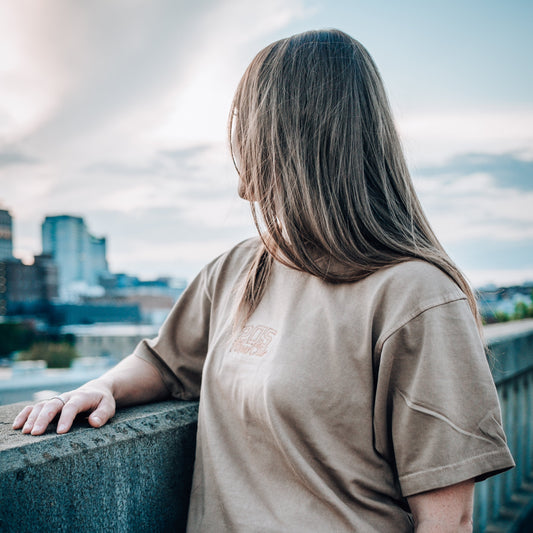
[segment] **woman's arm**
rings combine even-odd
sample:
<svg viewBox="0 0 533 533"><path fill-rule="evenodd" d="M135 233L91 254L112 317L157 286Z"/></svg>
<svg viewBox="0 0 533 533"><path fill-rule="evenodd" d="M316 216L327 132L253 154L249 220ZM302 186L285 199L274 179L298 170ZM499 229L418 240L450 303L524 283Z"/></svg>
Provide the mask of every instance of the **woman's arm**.
<svg viewBox="0 0 533 533"><path fill-rule="evenodd" d="M105 424L115 413L116 407L150 402L164 399L169 397L169 393L158 371L149 363L134 355L130 355L113 368L97 379L91 381L79 388L62 394L65 404L57 398L26 407L16 417L13 424L13 429L22 429L22 433L30 433L34 435L41 435L57 414L61 412L57 428L57 433L65 433L69 431L77 414L90 411L89 422L93 427L99 427Z"/></svg>
<svg viewBox="0 0 533 533"><path fill-rule="evenodd" d="M464 482L450 486L414 495L407 498L410 507L414 518L416 533L472 533L472 523L474 480L469 480Z"/></svg>

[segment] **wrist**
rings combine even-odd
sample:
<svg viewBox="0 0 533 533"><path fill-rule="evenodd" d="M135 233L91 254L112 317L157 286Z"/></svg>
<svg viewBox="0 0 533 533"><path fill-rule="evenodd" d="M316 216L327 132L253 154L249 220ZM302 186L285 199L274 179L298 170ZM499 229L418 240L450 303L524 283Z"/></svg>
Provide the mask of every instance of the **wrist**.
<svg viewBox="0 0 533 533"><path fill-rule="evenodd" d="M103 375L84 384L81 388L85 388L89 387L100 390L104 394L108 393L115 399L115 386L114 381L110 376Z"/></svg>

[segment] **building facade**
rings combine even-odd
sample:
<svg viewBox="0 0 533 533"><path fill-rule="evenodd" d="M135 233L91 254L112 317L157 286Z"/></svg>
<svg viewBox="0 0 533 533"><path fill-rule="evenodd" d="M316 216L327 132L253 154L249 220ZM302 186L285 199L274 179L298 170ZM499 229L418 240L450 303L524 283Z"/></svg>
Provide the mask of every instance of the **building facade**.
<svg viewBox="0 0 533 533"><path fill-rule="evenodd" d="M108 268L106 256L106 238L97 238L89 233L83 218L66 215L58 216L47 216L42 225L42 238L43 254L50 254L57 264L59 271L59 297L64 300L70 300L76 291L75 287L93 287L99 285L99 277L108 273Z"/></svg>
<svg viewBox="0 0 533 533"><path fill-rule="evenodd" d="M35 257L34 264L30 265L23 264L20 260L12 259L0 261L0 316L11 315L41 315L46 314L51 301L58 296L58 271L55 263L50 256L43 255Z"/></svg>
<svg viewBox="0 0 533 533"><path fill-rule="evenodd" d="M6 260L13 259L13 249L12 226L12 217L9 211L0 208L0 260Z"/></svg>

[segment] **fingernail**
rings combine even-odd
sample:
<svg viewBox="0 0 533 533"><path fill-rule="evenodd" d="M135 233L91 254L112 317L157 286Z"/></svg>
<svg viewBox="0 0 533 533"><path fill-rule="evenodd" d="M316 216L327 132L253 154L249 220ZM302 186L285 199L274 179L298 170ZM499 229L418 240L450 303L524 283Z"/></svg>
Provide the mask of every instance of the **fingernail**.
<svg viewBox="0 0 533 533"><path fill-rule="evenodd" d="M34 426L32 430L32 433L41 431L43 428L43 426L39 424L38 424Z"/></svg>
<svg viewBox="0 0 533 533"><path fill-rule="evenodd" d="M64 424L60 424L59 426L58 424L57 431L58 433L62 432L66 430L66 425Z"/></svg>
<svg viewBox="0 0 533 533"><path fill-rule="evenodd" d="M93 422L98 425L101 425L101 419L97 416L93 416L95 417L92 417Z"/></svg>

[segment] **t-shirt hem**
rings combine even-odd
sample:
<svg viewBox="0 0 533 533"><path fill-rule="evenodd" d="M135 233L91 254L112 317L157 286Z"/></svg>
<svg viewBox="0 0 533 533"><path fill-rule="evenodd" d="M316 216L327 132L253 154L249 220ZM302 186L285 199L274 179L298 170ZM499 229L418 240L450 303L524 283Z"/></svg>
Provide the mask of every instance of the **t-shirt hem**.
<svg viewBox="0 0 533 533"><path fill-rule="evenodd" d="M404 475L399 477L402 495L406 497L419 493L456 484L469 479L473 479L477 482L510 469L515 466L513 459L507 448L502 448L495 451L469 458L460 462L423 471Z"/></svg>

